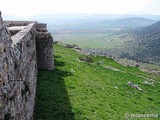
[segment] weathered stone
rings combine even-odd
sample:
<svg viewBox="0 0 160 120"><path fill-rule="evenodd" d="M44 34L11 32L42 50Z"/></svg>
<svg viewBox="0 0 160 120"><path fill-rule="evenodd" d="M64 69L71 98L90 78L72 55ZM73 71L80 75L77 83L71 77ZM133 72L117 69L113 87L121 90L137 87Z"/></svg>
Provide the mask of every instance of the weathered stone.
<svg viewBox="0 0 160 120"><path fill-rule="evenodd" d="M0 43L0 53L4 52L4 44L2 43Z"/></svg>
<svg viewBox="0 0 160 120"><path fill-rule="evenodd" d="M8 28L10 33L12 36L19 32L21 30L25 28L27 26L13 26Z"/></svg>
<svg viewBox="0 0 160 120"><path fill-rule="evenodd" d="M38 23L37 25L36 23L36 28L39 29L43 28L47 28L47 24L43 23Z"/></svg>
<svg viewBox="0 0 160 120"><path fill-rule="evenodd" d="M1 16L1 10L0 13L0 29L2 29L3 25L3 18Z"/></svg>
<svg viewBox="0 0 160 120"><path fill-rule="evenodd" d="M136 89L142 92L144 92L139 86L134 84L130 81L126 84L129 86L131 86L131 87Z"/></svg>
<svg viewBox="0 0 160 120"><path fill-rule="evenodd" d="M36 85L37 77L37 64L38 62L38 67L41 68L51 70L54 68L53 59L53 45L52 47L53 40L51 34L47 32L46 24L42 24L38 25L38 23L36 22L16 22L8 21L8 26L15 26L19 25L22 27L11 27L15 29L14 30L18 28L18 31L12 37L6 27L2 27L0 30L0 120L8 119L17 120L29 120L33 119L33 115L35 100ZM38 31L44 34L40 35L42 34L36 34L38 33ZM37 31L38 28L35 26L39 26L39 30Z"/></svg>
<svg viewBox="0 0 160 120"><path fill-rule="evenodd" d="M50 33L48 32L44 32L42 28L42 30L43 31L38 31L37 34L36 40L37 58L38 68L41 69L53 70L54 69L53 54L53 39ZM39 30L41 30L41 26L43 28L46 27L46 24L41 24L39 25L38 23L37 28L38 26Z"/></svg>
<svg viewBox="0 0 160 120"><path fill-rule="evenodd" d="M38 23L35 21L3 21L3 24L8 27L17 26L26 26L30 24L31 23Z"/></svg>
<svg viewBox="0 0 160 120"><path fill-rule="evenodd" d="M3 64L1 62L0 64L0 72L1 72L3 68Z"/></svg>

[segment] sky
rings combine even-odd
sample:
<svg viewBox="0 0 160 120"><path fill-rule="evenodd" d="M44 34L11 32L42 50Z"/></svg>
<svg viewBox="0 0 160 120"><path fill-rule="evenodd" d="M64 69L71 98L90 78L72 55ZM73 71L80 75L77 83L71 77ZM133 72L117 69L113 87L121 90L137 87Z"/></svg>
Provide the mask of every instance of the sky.
<svg viewBox="0 0 160 120"><path fill-rule="evenodd" d="M106 14L147 14L160 15L160 0L0 0L0 9L2 12L2 14L20 17L30 17L42 14L57 14L61 13L68 14L83 13Z"/></svg>

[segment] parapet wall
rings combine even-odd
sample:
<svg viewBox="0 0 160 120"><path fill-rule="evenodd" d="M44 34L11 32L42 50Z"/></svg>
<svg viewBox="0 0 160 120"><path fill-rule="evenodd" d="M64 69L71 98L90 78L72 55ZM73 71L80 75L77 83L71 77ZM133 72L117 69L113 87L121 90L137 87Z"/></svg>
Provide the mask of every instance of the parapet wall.
<svg viewBox="0 0 160 120"><path fill-rule="evenodd" d="M54 68L53 59L52 61L53 57L53 40L51 34L47 31L46 27L47 28L46 24L38 24L36 25L37 31L36 44L37 48L36 46L37 52L37 60L38 68L40 69L44 69L48 68L46 69L51 70Z"/></svg>
<svg viewBox="0 0 160 120"><path fill-rule="evenodd" d="M1 24L0 27L0 120L32 120L33 113L34 109L35 99L36 86L37 76L37 66L40 66L40 69L44 69L53 70L54 66L53 61L53 51L52 44L53 40L51 36L47 31L46 27L43 27L43 28L41 32L44 34L40 34L40 27L38 26L43 26L43 25L36 22L20 22L23 24L24 28L19 30L12 36L8 29L3 25ZM10 24L10 26L15 26L15 24ZM2 22L0 18L0 23L4 23ZM46 29L46 31L42 31L45 29ZM15 30L17 29L16 27Z"/></svg>
<svg viewBox="0 0 160 120"><path fill-rule="evenodd" d="M39 23L35 21L4 21L3 24L8 27L15 26L26 26L30 24L31 23Z"/></svg>

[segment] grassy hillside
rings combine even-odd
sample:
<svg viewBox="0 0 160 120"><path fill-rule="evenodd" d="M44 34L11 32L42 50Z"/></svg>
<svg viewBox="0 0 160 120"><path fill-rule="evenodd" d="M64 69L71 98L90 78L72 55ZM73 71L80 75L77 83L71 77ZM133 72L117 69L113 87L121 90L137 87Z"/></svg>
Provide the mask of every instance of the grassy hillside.
<svg viewBox="0 0 160 120"><path fill-rule="evenodd" d="M55 64L56 68L52 71L39 70L38 77L37 86L36 101L34 119L37 120L110 120L108 119L117 120L122 120L126 119L125 116L126 113L130 114L139 113L159 114L160 108L160 77L146 73L142 72L136 67L126 67L119 64L112 59L100 56L91 56L94 61L93 63L82 62L78 60L79 57L83 58L85 56L71 49L63 47L59 45L54 45L55 53ZM127 85L129 81L139 85L144 91L144 93ZM153 81L153 85L146 84L142 83L145 81L149 82Z"/></svg>
<svg viewBox="0 0 160 120"><path fill-rule="evenodd" d="M138 31L137 31L133 34L134 38L131 42L125 45L125 47L123 47L123 50L124 52L121 57L125 57L133 59L144 62L154 63L160 65L160 46L160 21L150 26L144 28Z"/></svg>

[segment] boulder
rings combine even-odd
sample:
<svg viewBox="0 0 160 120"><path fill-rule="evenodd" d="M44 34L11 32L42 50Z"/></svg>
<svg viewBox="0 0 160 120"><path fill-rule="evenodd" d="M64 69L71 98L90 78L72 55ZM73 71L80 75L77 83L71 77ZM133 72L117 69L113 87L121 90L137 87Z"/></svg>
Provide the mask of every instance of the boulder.
<svg viewBox="0 0 160 120"><path fill-rule="evenodd" d="M136 89L142 92L144 92L139 86L134 84L130 81L126 84L129 86L131 86L131 87Z"/></svg>

